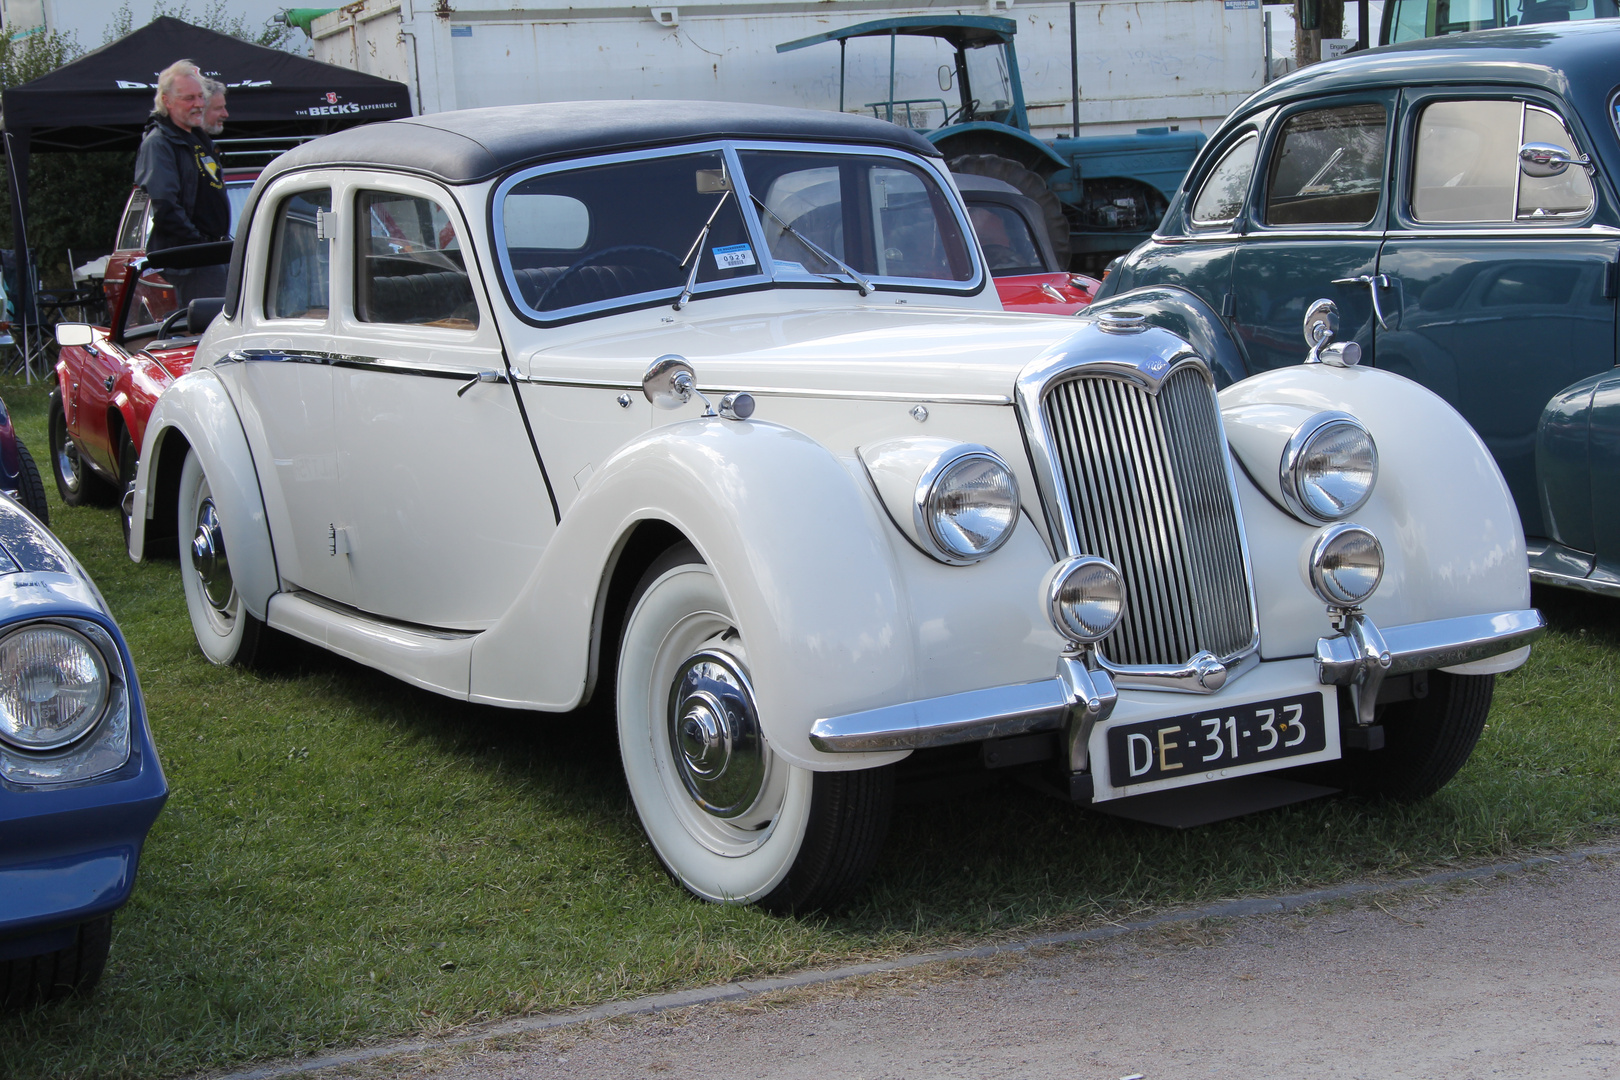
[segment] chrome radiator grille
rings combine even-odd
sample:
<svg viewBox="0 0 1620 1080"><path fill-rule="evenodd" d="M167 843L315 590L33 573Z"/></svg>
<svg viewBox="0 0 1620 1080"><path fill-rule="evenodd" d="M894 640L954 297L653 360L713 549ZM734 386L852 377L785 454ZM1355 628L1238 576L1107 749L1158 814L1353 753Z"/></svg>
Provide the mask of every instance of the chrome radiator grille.
<svg viewBox="0 0 1620 1080"><path fill-rule="evenodd" d="M1119 628L1100 644L1102 654L1114 664L1179 666L1203 649L1225 659L1249 646L1254 634L1249 575L1224 460L1225 450L1214 393L1198 369L1186 365L1172 372L1156 395L1118 378L1085 377L1052 385L1043 400L1042 411L1051 439L1061 497L1070 508L1081 547L1075 554L1097 554L1109 559L1122 571L1127 587L1125 614Z"/></svg>

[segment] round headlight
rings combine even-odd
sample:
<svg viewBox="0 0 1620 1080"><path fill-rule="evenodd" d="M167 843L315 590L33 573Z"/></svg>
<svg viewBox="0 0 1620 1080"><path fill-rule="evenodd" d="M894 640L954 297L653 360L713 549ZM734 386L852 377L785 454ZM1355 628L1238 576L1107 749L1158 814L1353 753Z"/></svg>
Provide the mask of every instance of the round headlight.
<svg viewBox="0 0 1620 1080"><path fill-rule="evenodd" d="M1359 421L1345 413L1325 412L1313 416L1298 428L1286 446L1281 463L1281 489L1291 511L1301 518L1318 521L1340 520L1359 509L1369 497L1377 479L1378 459L1375 442Z"/></svg>
<svg viewBox="0 0 1620 1080"><path fill-rule="evenodd" d="M974 563L998 549L1012 534L1019 512L1018 482L1006 464L990 450L976 446L961 446L941 456L920 480L917 491L918 530L930 539L947 562Z"/></svg>
<svg viewBox="0 0 1620 1080"><path fill-rule="evenodd" d="M48 751L65 747L86 735L105 712L112 681L103 654L85 636L60 625L40 624L19 629L0 640L0 739L22 751Z"/></svg>
<svg viewBox="0 0 1620 1080"><path fill-rule="evenodd" d="M1124 588L1121 573L1109 561L1097 556L1079 556L1062 561L1050 570L1043 585L1049 616L1060 635L1076 643L1086 644L1101 640L1114 630L1123 614Z"/></svg>
<svg viewBox="0 0 1620 1080"><path fill-rule="evenodd" d="M1344 607L1359 605L1374 592L1380 582L1384 566L1383 550L1376 536L1364 527L1346 523L1323 529L1310 550L1310 581L1317 594L1331 606Z"/></svg>

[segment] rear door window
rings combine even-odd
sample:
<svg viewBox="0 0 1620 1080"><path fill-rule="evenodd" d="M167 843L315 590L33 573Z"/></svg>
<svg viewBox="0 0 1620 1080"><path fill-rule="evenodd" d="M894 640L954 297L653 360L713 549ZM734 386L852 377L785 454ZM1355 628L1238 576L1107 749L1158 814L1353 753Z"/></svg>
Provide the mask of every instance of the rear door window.
<svg viewBox="0 0 1620 1080"><path fill-rule="evenodd" d="M1413 218L1422 223L1500 223L1583 217L1592 208L1594 193L1586 169L1572 165L1555 177L1525 176L1519 166L1519 146L1530 142L1556 145L1572 158L1580 156L1563 120L1548 109L1509 99L1437 101L1424 107L1418 122L1411 202Z"/></svg>
<svg viewBox="0 0 1620 1080"><path fill-rule="evenodd" d="M436 201L418 196L364 190L356 195L356 317L363 322L407 324L471 330L479 325L479 314L457 233L446 211Z"/></svg>
<svg viewBox="0 0 1620 1080"><path fill-rule="evenodd" d="M1363 104L1300 112L1286 120L1273 148L1268 180L1265 220L1268 225L1360 225L1370 223L1378 211L1386 173L1387 113L1381 104Z"/></svg>

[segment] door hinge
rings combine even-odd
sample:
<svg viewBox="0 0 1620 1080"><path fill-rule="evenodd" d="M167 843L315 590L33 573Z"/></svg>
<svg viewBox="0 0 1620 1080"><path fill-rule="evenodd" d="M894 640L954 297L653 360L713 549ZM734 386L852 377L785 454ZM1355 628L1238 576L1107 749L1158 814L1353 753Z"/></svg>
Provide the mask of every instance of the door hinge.
<svg viewBox="0 0 1620 1080"><path fill-rule="evenodd" d="M1221 316L1228 318L1235 317L1235 293L1228 291L1223 296L1221 307Z"/></svg>
<svg viewBox="0 0 1620 1080"><path fill-rule="evenodd" d="M1608 262L1605 266L1604 289L1603 296L1607 299L1615 299L1620 296L1620 256L1617 256L1616 260Z"/></svg>
<svg viewBox="0 0 1620 1080"><path fill-rule="evenodd" d="M341 527L329 523L329 554L334 557L341 555L348 556L352 551L350 535L348 527Z"/></svg>

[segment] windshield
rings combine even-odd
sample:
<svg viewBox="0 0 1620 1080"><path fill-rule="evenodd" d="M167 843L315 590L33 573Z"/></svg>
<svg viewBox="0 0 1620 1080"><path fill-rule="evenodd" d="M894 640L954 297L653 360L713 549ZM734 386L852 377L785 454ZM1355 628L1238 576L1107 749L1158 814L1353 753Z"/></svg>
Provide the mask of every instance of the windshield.
<svg viewBox="0 0 1620 1080"><path fill-rule="evenodd" d="M800 150L742 149L734 153L718 147L519 175L496 190L496 236L511 295L524 315L543 318L567 317L660 300L699 299L709 292L776 281L850 288L885 284L970 286L977 272L953 200L926 168L897 156Z"/></svg>

